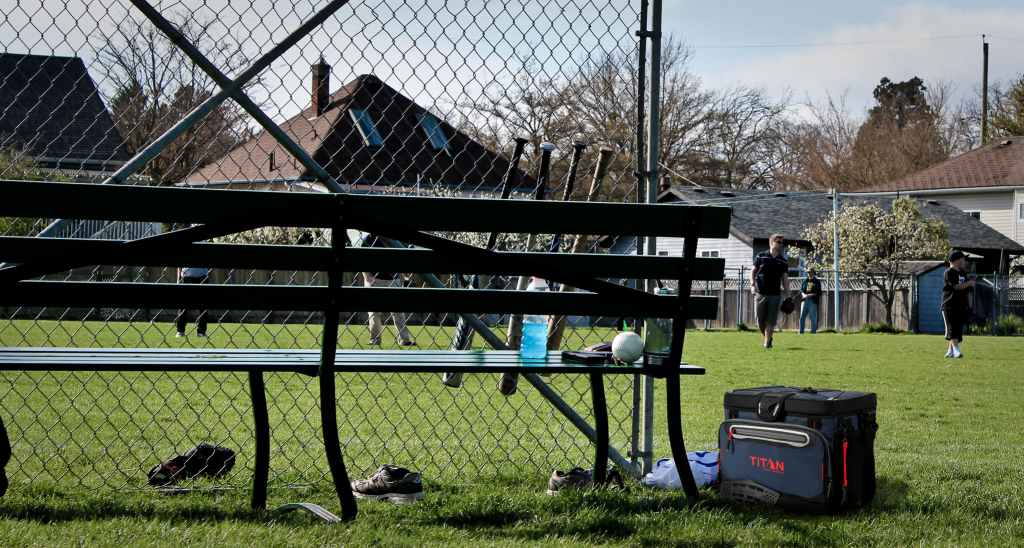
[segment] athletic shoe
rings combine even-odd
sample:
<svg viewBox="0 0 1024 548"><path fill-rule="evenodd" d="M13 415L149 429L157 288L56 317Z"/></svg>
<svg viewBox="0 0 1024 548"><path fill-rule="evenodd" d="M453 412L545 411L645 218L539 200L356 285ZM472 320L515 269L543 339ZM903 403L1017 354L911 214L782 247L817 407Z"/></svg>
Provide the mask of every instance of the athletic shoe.
<svg viewBox="0 0 1024 548"><path fill-rule="evenodd" d="M773 347L772 345L773 337L768 340L768 341L764 346L765 349L772 349Z"/></svg>
<svg viewBox="0 0 1024 548"><path fill-rule="evenodd" d="M549 495L555 495L558 491L566 489L581 489L592 485L592 471L576 467L568 472L563 472L559 470L554 470L549 482L546 492Z"/></svg>
<svg viewBox="0 0 1024 548"><path fill-rule="evenodd" d="M443 374L442 380L443 384L449 387L457 388L461 386L462 376L462 372L449 372Z"/></svg>
<svg viewBox="0 0 1024 548"><path fill-rule="evenodd" d="M953 358L954 356L954 351L951 349L949 349L947 353L946 353L944 357L947 358Z"/></svg>
<svg viewBox="0 0 1024 548"><path fill-rule="evenodd" d="M367 479L357 480L351 483L351 488L355 497L359 499L380 500L388 500L397 504L410 503L423 499L423 493L420 474L394 465L383 465Z"/></svg>
<svg viewBox="0 0 1024 548"><path fill-rule="evenodd" d="M500 393L506 396L510 396L516 393L519 374L507 373L502 373L499 378L497 385L497 387Z"/></svg>
<svg viewBox="0 0 1024 548"><path fill-rule="evenodd" d="M372 347L373 346L381 346L381 343L379 339L372 339L368 341L367 345Z"/></svg>
<svg viewBox="0 0 1024 548"><path fill-rule="evenodd" d="M185 338L186 336L187 335L183 332L178 332L175 334L175 338Z"/></svg>
<svg viewBox="0 0 1024 548"><path fill-rule="evenodd" d="M962 358L964 357L962 353L960 352L954 352L953 357L956 358Z"/></svg>
<svg viewBox="0 0 1024 548"><path fill-rule="evenodd" d="M199 333L198 335L197 333L197 338L207 338L208 336L204 333Z"/></svg>
<svg viewBox="0 0 1024 548"><path fill-rule="evenodd" d="M414 340L410 340L410 341L400 343L401 346L416 346L417 344Z"/></svg>

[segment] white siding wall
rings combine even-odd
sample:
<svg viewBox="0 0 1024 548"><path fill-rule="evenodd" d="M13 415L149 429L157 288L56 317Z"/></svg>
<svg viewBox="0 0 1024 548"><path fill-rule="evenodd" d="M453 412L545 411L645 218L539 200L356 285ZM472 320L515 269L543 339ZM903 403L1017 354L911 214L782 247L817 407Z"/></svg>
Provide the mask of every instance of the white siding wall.
<svg viewBox="0 0 1024 548"><path fill-rule="evenodd" d="M731 235L724 239L700 239L698 243L698 257L701 251L710 250L719 250L719 257L726 259L725 267L738 269L743 266L748 268L752 267L754 254L751 247L735 237ZM658 238L657 243L657 250L659 254L666 251L669 256L682 256L685 240L684 238Z"/></svg>
<svg viewBox="0 0 1024 548"><path fill-rule="evenodd" d="M1016 219L1014 227L1014 233L1012 237L1016 242L1024 244L1024 219L1021 218L1022 210L1024 207L1024 190L1016 190L1015 193L1013 217Z"/></svg>
<svg viewBox="0 0 1024 548"><path fill-rule="evenodd" d="M972 212L976 211L981 213L980 221L991 227L1007 237L1016 240L1014 233L1014 210L1016 206L1014 198L1015 191L1009 190L1004 192L990 192L946 194L935 194L919 195L918 198L940 200L944 201L966 212Z"/></svg>

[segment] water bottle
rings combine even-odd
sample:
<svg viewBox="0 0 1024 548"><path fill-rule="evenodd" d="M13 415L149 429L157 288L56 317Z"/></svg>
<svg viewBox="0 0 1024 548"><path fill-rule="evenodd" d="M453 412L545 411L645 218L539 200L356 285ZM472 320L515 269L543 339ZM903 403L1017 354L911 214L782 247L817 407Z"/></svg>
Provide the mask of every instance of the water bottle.
<svg viewBox="0 0 1024 548"><path fill-rule="evenodd" d="M523 316L523 331L520 348L521 357L528 359L545 359L547 351L547 330L549 319L548 315L538 314L528 314ZM531 291L548 291L546 280L533 276L526 290Z"/></svg>

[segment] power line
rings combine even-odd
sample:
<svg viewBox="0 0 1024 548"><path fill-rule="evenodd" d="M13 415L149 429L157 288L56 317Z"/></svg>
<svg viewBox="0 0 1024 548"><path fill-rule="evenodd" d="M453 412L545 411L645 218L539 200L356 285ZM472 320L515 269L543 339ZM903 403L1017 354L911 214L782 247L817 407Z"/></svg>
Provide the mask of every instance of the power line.
<svg viewBox="0 0 1024 548"><path fill-rule="evenodd" d="M1020 43L1024 43L1024 41L1020 40L1013 39L987 34L985 36L989 38L994 38L1013 42Z"/></svg>
<svg viewBox="0 0 1024 548"><path fill-rule="evenodd" d="M799 44L763 45L742 45L720 46L693 46L694 49L732 49L755 48L779 48L802 47L840 46L849 45L858 45L881 44L909 42L945 40L967 38L981 36L981 34L951 36L908 39L873 41L845 42L837 43Z"/></svg>

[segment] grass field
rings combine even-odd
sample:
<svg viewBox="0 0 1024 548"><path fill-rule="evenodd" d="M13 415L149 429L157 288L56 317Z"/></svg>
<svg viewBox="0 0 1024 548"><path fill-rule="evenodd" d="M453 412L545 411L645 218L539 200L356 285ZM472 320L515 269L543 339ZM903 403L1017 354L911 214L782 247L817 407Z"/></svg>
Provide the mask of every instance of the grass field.
<svg viewBox="0 0 1024 548"><path fill-rule="evenodd" d="M163 496L148 491L117 492L101 489L67 488L60 478L41 477L31 481L16 481L0 503L0 546L170 546L192 544L240 546L516 546L539 545L566 546L931 546L1024 546L1024 429L1020 428L1024 337L973 337L963 344L964 360L942 359L946 345L938 336L780 333L771 352L761 349L757 333L688 332L684 359L707 368L707 376L683 379L683 425L689 450L716 449L715 435L722 418L722 393L735 388L776 384L825 387L878 392L880 428L876 445L879 492L872 505L834 517L804 517L769 508L740 508L705 490L698 502L689 502L681 494L647 490L633 482L630 493L594 491L547 497L543 492L549 471L515 467L516 453L494 463L499 473L475 478L467 463L455 457L445 470L425 469L425 502L410 506L360 502L360 517L351 524L330 526L300 514L280 516L248 510L248 490ZM525 390L503 403L471 386L457 400L462 414L534 405L534 392ZM337 512L337 502L327 481L299 489L274 489L270 506L300 500L318 502ZM395 399L426 417L438 411L419 407L419 397L438 403L436 394L394 392ZM668 442L663 430L656 431L655 455L668 456ZM529 433L541 428L558 433L560 416L553 415L548 425L527 425ZM232 396L230 391L208 395L211 401ZM663 383L658 383L657 400L662 405Z"/></svg>

